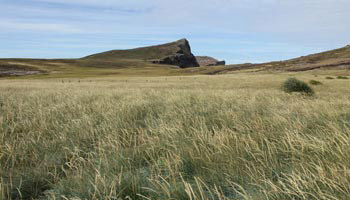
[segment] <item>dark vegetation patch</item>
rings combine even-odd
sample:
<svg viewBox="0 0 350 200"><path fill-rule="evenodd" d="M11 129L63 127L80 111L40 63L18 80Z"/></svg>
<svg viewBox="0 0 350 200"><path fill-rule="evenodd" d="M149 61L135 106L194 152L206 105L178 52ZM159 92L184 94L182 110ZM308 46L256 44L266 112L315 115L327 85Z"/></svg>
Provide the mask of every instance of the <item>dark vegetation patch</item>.
<svg viewBox="0 0 350 200"><path fill-rule="evenodd" d="M297 92L304 93L310 95L314 94L314 90L306 83L303 81L299 80L295 78L290 78L284 82L282 86L283 90L288 93Z"/></svg>
<svg viewBox="0 0 350 200"><path fill-rule="evenodd" d="M348 77L344 76L337 76L337 79L350 79Z"/></svg>
<svg viewBox="0 0 350 200"><path fill-rule="evenodd" d="M308 82L312 85L322 85L322 82L315 80L311 80Z"/></svg>

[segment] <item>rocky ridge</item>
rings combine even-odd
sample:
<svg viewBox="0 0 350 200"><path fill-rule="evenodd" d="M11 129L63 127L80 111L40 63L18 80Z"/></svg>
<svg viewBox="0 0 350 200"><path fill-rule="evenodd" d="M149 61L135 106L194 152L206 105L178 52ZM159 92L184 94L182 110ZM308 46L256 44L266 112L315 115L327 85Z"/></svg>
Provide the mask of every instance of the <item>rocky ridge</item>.
<svg viewBox="0 0 350 200"><path fill-rule="evenodd" d="M170 55L164 57L160 59L155 59L150 62L157 64L162 64L175 65L181 67L179 68L198 67L200 66L197 61L195 56L192 54L190 45L187 39L182 39L175 42L174 43L174 44L177 48L176 52Z"/></svg>

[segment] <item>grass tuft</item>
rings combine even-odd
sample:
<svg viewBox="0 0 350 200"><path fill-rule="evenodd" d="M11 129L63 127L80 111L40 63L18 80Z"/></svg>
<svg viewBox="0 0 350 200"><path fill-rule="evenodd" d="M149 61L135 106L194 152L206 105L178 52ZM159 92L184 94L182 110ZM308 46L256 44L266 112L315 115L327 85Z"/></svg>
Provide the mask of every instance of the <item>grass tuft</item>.
<svg viewBox="0 0 350 200"><path fill-rule="evenodd" d="M350 79L346 76L337 76L337 79Z"/></svg>
<svg viewBox="0 0 350 200"><path fill-rule="evenodd" d="M315 80L311 80L308 82L312 85L322 85L322 82Z"/></svg>
<svg viewBox="0 0 350 200"><path fill-rule="evenodd" d="M284 82L282 86L283 90L288 93L297 92L304 93L310 95L314 94L314 92L312 88L306 83L303 81L299 80L295 78L290 78Z"/></svg>

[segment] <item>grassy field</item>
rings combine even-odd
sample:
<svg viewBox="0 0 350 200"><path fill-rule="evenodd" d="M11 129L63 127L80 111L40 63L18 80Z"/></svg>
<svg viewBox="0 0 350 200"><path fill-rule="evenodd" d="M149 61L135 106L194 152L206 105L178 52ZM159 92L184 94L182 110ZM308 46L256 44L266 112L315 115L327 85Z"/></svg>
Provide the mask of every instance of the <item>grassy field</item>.
<svg viewBox="0 0 350 200"><path fill-rule="evenodd" d="M151 64L141 60L118 60L114 61L92 60L86 59L76 60L78 59L66 60L62 59L52 60L24 59L0 59L0 78L2 77L1 72L10 70L31 71L38 71L42 73L32 75L7 77L7 78L20 79L35 79L70 78L81 78L114 77L148 77L171 76L181 76L205 74L226 73L230 71L238 71L233 69L235 66L230 67L222 66L199 67L183 69L180 69L176 66L167 65Z"/></svg>
<svg viewBox="0 0 350 200"><path fill-rule="evenodd" d="M48 60L30 59L0 59L0 78L1 76L1 71L13 70L32 71L39 71L43 73L26 76L15 76L14 79L23 78L31 78L40 79L76 77L80 78L95 77L118 76L160 76L179 75L184 73L178 69L174 69L175 66L150 64L140 60L128 60L106 61L100 60L78 59L65 60L65 59Z"/></svg>
<svg viewBox="0 0 350 200"><path fill-rule="evenodd" d="M265 199L303 199L328 200L350 199L350 79L326 79L328 75L325 71L317 76L305 73L243 73L211 76L135 77L86 78L82 79L0 80L0 199L114 199L186 199L190 200L209 199L213 200L242 199L260 200ZM312 86L316 93L312 96L284 93L280 88L283 81L292 76L305 81L313 80L322 81L322 85Z"/></svg>

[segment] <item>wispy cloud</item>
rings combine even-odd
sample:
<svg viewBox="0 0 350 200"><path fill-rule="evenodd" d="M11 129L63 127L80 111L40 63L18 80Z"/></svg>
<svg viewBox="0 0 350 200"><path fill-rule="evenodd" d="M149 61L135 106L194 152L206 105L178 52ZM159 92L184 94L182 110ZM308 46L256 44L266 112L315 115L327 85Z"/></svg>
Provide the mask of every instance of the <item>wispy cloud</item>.
<svg viewBox="0 0 350 200"><path fill-rule="evenodd" d="M25 41L37 42L36 48L52 38L72 41L73 45L68 44L64 47L55 40L51 44L56 47L46 54L38 55L33 51L33 57L41 57L59 52L63 49L74 57L80 56L85 53L104 50L150 45L186 37L190 39L195 52L202 55L209 54L223 59L236 60L244 54L246 61L275 60L292 57L314 52L318 49L330 49L350 43L348 35L350 29L348 25L350 1L346 0L310 0L306 1L284 0L181 0L175 1L161 0L53 0L1 0L0 13L0 43L8 45L1 48L10 49L21 48L13 43L25 34ZM89 44L89 48L82 47L87 43ZM2 53L1 57L9 56ZM56 57L63 55L58 53ZM66 50L72 48L70 52Z"/></svg>
<svg viewBox="0 0 350 200"><path fill-rule="evenodd" d="M80 29L79 28L64 24L46 23L25 23L21 22L11 21L6 22L0 21L0 26L1 26L3 30L10 31L23 31L40 32L45 31L45 32L74 33L83 33L84 31Z"/></svg>

